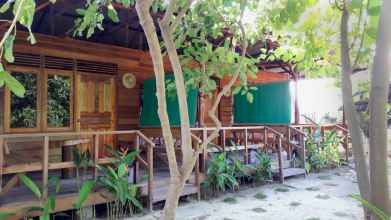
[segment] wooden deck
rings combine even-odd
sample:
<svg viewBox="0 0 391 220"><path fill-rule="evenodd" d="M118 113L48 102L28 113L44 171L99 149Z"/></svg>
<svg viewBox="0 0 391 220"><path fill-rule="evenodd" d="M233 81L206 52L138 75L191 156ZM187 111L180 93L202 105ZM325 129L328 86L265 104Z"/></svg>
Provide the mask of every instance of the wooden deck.
<svg viewBox="0 0 391 220"><path fill-rule="evenodd" d="M283 183L285 178L306 174L304 168L299 168L291 163L293 150L305 161L305 134L302 128L287 126L274 127L264 126L253 126L251 127L225 127L221 128L223 142L217 143L215 148L205 148L200 156L201 160L197 161L196 169L182 192L182 196L193 195L197 194L200 198L200 183L204 180L207 167L208 155L224 151L237 157L245 164L254 163L252 154L254 150L262 149L271 154L273 174ZM137 156L135 177L148 176L147 180L137 183L140 189L142 197L146 197L147 206L152 209L154 203L165 201L168 192L169 178L168 170L157 164L159 150L153 142L138 130L128 131L89 132L69 133L20 134L0 135L0 152L4 152L4 141L10 139L18 139L26 136L44 139L42 161L33 165L26 163L16 166L7 166L4 162L4 158L0 153L0 175L14 175L18 173L40 173L38 184L45 196L50 195L55 190L51 188L47 189L43 186L47 185L49 176L54 172L58 172L63 169L74 168L74 164L70 162L60 162L50 163L48 157L49 141L60 136L91 136L93 140L92 144L93 150L93 165L106 164L110 161L99 157L99 136L108 135L131 134L135 135L136 149L144 149L143 158ZM29 190L18 185L11 184L15 188L9 187L6 182L0 195L0 212L17 212L24 207L39 206L40 203ZM76 181L72 178L61 181L61 191L57 196L56 211L61 211L73 209L73 203L78 198ZM215 128L192 128L192 134L199 144L205 144L207 137ZM106 203L107 199L103 197L98 188L85 202L85 206ZM348 146L349 137L346 130L342 130L345 136L344 146ZM98 177L99 173L94 168L90 178ZM237 146L228 146L226 139L233 143L237 143ZM143 146L140 145L140 140L143 140ZM139 180L143 178L135 178Z"/></svg>
<svg viewBox="0 0 391 220"><path fill-rule="evenodd" d="M39 206L40 202L33 194L32 192L25 187L14 187L5 195L0 195L0 212L20 212L23 208L35 206ZM57 196L56 212L64 211L74 209L73 205L78 197L76 179L66 179L61 181L61 189ZM163 201L167 198L169 180L169 174L165 172L154 173L152 204ZM188 184L186 184L181 196L195 195L200 192L195 184L195 175L192 175L189 180ZM96 192L92 193L88 198L85 206L96 204L102 204L107 202L107 198L103 197L99 189L97 189ZM148 197L148 181L144 181L135 185L139 186L141 193L141 197L146 198ZM55 189L51 186L48 191L49 195L54 193ZM37 184L42 187L42 181Z"/></svg>

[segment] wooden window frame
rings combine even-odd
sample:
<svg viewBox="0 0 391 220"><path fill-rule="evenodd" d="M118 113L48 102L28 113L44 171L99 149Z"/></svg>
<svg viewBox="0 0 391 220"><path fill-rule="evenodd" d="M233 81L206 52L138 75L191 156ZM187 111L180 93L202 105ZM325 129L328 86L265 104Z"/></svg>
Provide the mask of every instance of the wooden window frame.
<svg viewBox="0 0 391 220"><path fill-rule="evenodd" d="M11 91L7 88L5 89L4 94L4 131L7 133L26 133L37 132L42 131L42 104L41 106L42 100L42 76L41 72L39 68L30 67L14 66L7 66L7 70L11 73L15 72L22 74L36 74L37 78L37 96L36 105L37 103L36 110L37 110L36 127L34 128L11 128Z"/></svg>
<svg viewBox="0 0 391 220"><path fill-rule="evenodd" d="M44 86L43 91L43 97L42 101L43 111L42 117L43 131L53 132L66 131L73 131L75 126L74 125L74 112L75 94L74 96L75 88L75 81L74 72L72 71L66 70L50 69L46 68L44 69L43 70L44 74L43 85ZM70 113L69 126L67 127L49 127L47 122L48 116L48 79L49 75L54 75L65 76L70 77L71 84L70 99Z"/></svg>
<svg viewBox="0 0 391 220"><path fill-rule="evenodd" d="M22 74L36 74L37 78L37 107L36 105L37 113L37 126L34 128L11 128L11 91L7 88L4 89L4 110L3 127L5 133L24 133L47 132L54 132L75 131L75 104L76 100L75 91L76 85L75 80L75 76L74 71L63 70L44 68L28 67L9 65L6 69L11 73L15 72ZM54 75L69 76L71 81L70 106L70 124L68 127L50 128L47 123L48 109L47 110L48 100L48 75Z"/></svg>

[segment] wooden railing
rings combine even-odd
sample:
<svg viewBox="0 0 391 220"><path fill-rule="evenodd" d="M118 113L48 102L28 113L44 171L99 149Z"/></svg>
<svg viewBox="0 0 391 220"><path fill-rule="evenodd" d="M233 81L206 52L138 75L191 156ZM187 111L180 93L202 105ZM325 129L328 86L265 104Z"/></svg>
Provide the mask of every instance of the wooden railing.
<svg viewBox="0 0 391 220"><path fill-rule="evenodd" d="M46 133L22 134L4 134L0 135L0 193L2 194L7 193L2 188L2 176L6 174L13 174L37 171L42 171L42 184L43 200L48 196L48 176L49 170L57 170L71 168L75 168L74 162L72 161L49 163L49 147L50 141L57 141L60 139L74 137L92 138L93 142L93 155L92 155L94 166L110 163L110 158L99 158L99 150L100 146L99 141L99 136L110 135L135 135L135 149L140 150L140 138L146 143L147 149L147 157L146 161L139 156L136 158L135 165L134 181L137 181L139 163L146 167L148 171L148 191L149 207L152 208L153 196L153 149L155 145L152 141L147 138L144 134L137 130L129 130L127 131L102 131L80 132ZM7 166L4 166L5 158L5 149L8 148L8 143L13 141L20 142L24 139L25 142L31 139L37 140L41 139L43 141L42 152L42 161L40 162L27 163ZM11 188L10 184L16 183L14 179L11 179L12 183L6 184L7 191ZM94 169L94 178L98 175L97 170Z"/></svg>
<svg viewBox="0 0 391 220"><path fill-rule="evenodd" d="M226 143L226 133L229 131L241 132L244 133L244 145L243 143L245 153L244 154L244 160L247 165L249 162L249 138L251 132L253 135L253 141L256 141L254 137L255 132L259 133L263 135L263 144L264 148L271 147L275 146L277 152L279 171L280 181L282 182L284 181L283 174L283 169L282 146L284 138L284 134L268 126L242 126L238 127L223 127L219 128L219 132L221 132L222 138L222 151L226 151L227 148ZM201 127L199 128L192 128L193 136L195 136L199 139L202 140L204 145L208 144L210 143L206 143L208 136L208 132L212 132L216 130L216 127ZM208 149L204 147L203 152L203 161L201 170L206 174L206 162L208 158ZM269 135L276 136L276 139L272 141L269 140ZM235 141L237 142L241 140Z"/></svg>
<svg viewBox="0 0 391 220"><path fill-rule="evenodd" d="M312 123L310 124L304 124L292 125L290 126L294 128L301 131L307 130L308 135L312 135L315 129L320 129L321 140L324 140L324 136L326 131L335 130L341 133L339 133L339 137L341 138L341 144L342 144L345 151L345 161L348 161L349 157L349 144L351 140L348 128L343 124L325 124L317 125Z"/></svg>

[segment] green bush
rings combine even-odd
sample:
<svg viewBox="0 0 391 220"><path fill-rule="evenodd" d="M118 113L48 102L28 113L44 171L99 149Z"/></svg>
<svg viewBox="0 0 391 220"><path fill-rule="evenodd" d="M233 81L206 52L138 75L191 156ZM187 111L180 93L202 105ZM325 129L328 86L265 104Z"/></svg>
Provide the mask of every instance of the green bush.
<svg viewBox="0 0 391 220"><path fill-rule="evenodd" d="M267 153L261 152L256 152L255 156L257 159L259 163L255 165L250 165L253 166L254 172L252 172L252 179L257 182L261 182L272 179L272 171L271 160Z"/></svg>
<svg viewBox="0 0 391 220"><path fill-rule="evenodd" d="M234 190L239 187L239 183L237 178L240 177L241 169L240 172L237 171L242 168L236 161L234 164L227 158L225 153L221 153L213 156L213 157L209 162L207 171L206 180L202 183L203 187L211 191L215 195L220 192L224 192L228 189Z"/></svg>
<svg viewBox="0 0 391 220"><path fill-rule="evenodd" d="M306 143L308 153L308 157L306 167L307 172L314 171L318 172L322 169L327 168L334 168L340 166L340 157L338 147L340 143L340 139L337 134L335 130L331 130L333 131L326 132L323 141L317 142L310 136Z"/></svg>

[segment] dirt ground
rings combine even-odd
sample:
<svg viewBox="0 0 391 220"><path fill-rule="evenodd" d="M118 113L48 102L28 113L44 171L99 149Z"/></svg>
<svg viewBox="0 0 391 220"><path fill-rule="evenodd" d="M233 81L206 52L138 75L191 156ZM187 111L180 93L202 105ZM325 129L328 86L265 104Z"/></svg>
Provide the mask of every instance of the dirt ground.
<svg viewBox="0 0 391 220"><path fill-rule="evenodd" d="M327 220L350 219L362 219L362 210L360 204L351 197L352 194L357 194L358 190L355 174L349 167L342 167L337 169L322 172L318 174L312 174L306 177L297 177L288 179L284 185L278 184L274 184L245 189L235 193L229 193L213 200L197 202L193 201L182 203L178 209L177 214L177 220L245 220L249 219L253 220L260 219L268 220L272 219L285 220ZM130 218L129 220L153 220L158 219L160 210L148 215Z"/></svg>

